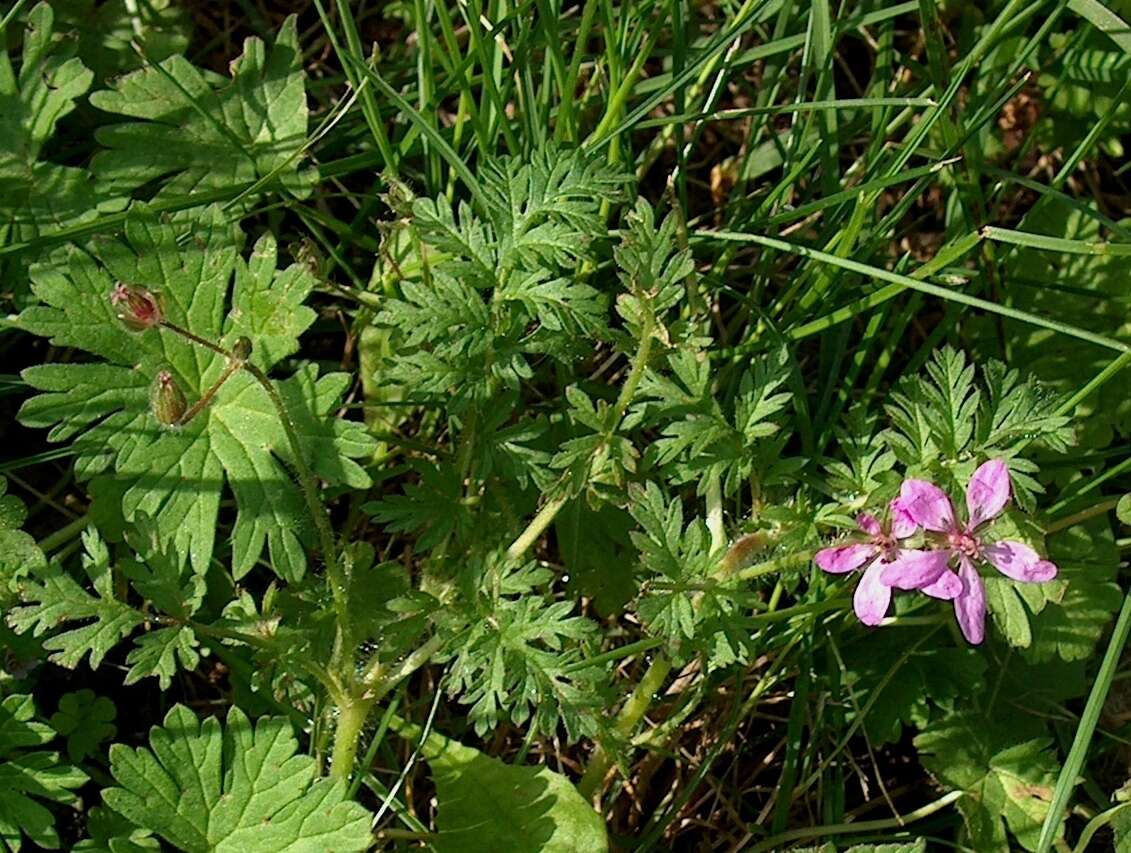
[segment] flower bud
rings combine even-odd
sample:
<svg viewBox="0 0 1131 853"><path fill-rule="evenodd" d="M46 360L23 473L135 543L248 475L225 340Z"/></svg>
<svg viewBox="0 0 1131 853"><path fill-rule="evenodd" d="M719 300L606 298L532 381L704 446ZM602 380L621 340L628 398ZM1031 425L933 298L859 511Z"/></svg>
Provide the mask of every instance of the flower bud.
<svg viewBox="0 0 1131 853"><path fill-rule="evenodd" d="M240 336L234 343L231 352L233 360L242 364L247 362L250 357L253 348L250 339L245 336Z"/></svg>
<svg viewBox="0 0 1131 853"><path fill-rule="evenodd" d="M140 331L160 325L164 319L160 296L142 287L118 282L110 293L110 300L115 309L116 316L126 327L133 331Z"/></svg>
<svg viewBox="0 0 1131 853"><path fill-rule="evenodd" d="M178 425L187 408L187 402L185 396L176 384L172 374L167 370L160 370L156 375L150 389L150 408L158 422L164 426L170 427Z"/></svg>

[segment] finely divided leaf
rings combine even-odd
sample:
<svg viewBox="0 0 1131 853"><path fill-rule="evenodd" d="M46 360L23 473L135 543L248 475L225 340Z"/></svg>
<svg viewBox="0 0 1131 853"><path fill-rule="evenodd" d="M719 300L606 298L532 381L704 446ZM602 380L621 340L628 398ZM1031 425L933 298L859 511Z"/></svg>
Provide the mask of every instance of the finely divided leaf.
<svg viewBox="0 0 1131 853"><path fill-rule="evenodd" d="M449 692L471 707L469 716L479 734L484 734L506 718L519 726L527 722L549 737L555 735L560 721L570 741L594 731L594 713L600 702L599 687L606 674L602 666L570 668L582 660L582 651L593 637L596 625L584 617L573 615L573 601L553 601L544 591L551 574L532 565L513 566L493 556L470 569L480 576L480 591L466 611L467 630L453 658L448 678Z"/></svg>
<svg viewBox="0 0 1131 853"><path fill-rule="evenodd" d="M623 177L602 162L577 151L568 152L550 148L536 153L529 161L506 159L486 165L482 211L462 202L455 211L446 197L413 201L412 224L427 247L430 274L418 281L409 276L400 282L401 297L386 300L376 319L394 333L398 354L382 366L382 378L421 394L440 395L457 412L470 400L496 397L500 385L513 390L534 376L533 358L548 355L567 364L586 351L592 340L608 337L606 301L594 286L578 279L577 264L590 257L589 244L606 233L599 211L601 201L618 196Z"/></svg>
<svg viewBox="0 0 1131 853"><path fill-rule="evenodd" d="M300 754L289 722L283 718L261 718L254 726L238 708L230 708L224 728L214 717L201 721L187 708L178 704L166 715L163 726L150 729L150 748L111 747L111 772L119 786L103 790L104 802L138 826L149 829L182 850L192 853L307 853L329 850L341 852L366 850L370 844L369 815L363 807L345 798L345 783L317 778L314 758Z"/></svg>
<svg viewBox="0 0 1131 853"><path fill-rule="evenodd" d="M28 603L10 610L7 621L20 633L30 629L37 638L65 622L93 620L50 637L42 645L52 653L49 659L61 666L74 669L88 653L91 669L97 668L110 650L144 621L144 615L115 597L110 572L108 552L94 530L90 529L83 537L88 551L83 562L87 576L91 580L96 594L92 595L56 563L52 563L32 577L24 579L20 585L21 600Z"/></svg>

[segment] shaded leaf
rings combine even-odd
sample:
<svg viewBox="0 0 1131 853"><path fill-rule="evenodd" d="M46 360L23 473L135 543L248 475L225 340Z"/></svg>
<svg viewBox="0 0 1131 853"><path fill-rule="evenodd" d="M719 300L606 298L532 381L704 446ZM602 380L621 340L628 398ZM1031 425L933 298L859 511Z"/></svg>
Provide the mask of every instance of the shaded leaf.
<svg viewBox="0 0 1131 853"><path fill-rule="evenodd" d="M308 114L295 17L286 19L270 49L256 37L245 39L243 54L231 63L232 78L219 83L178 54L114 80L109 88L93 93L90 100L95 107L136 121L101 127L95 137L107 150L100 151L91 162L98 179L117 192L131 192L156 179L163 180L158 196L183 196L193 192L234 187L275 173L290 192L302 193L309 188L314 174L297 172L297 155L306 140Z"/></svg>

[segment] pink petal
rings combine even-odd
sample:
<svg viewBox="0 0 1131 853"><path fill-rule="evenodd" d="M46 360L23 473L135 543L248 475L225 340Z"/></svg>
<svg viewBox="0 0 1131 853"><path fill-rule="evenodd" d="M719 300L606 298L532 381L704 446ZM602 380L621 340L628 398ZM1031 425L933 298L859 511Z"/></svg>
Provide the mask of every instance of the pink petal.
<svg viewBox="0 0 1131 853"><path fill-rule="evenodd" d="M862 623L869 626L879 625L886 614L891 600L891 588L882 582L881 577L884 564L878 559L866 569L854 592L854 611Z"/></svg>
<svg viewBox="0 0 1131 853"><path fill-rule="evenodd" d="M920 591L927 595L937 599L946 600L952 600L958 597L964 591L965 586L959 575L949 569L945 569L935 581L921 588Z"/></svg>
<svg viewBox="0 0 1131 853"><path fill-rule="evenodd" d="M986 606L984 584L972 562L967 557L961 557L959 575L965 589L953 600L957 620L964 636L972 644L980 644L984 638Z"/></svg>
<svg viewBox="0 0 1131 853"><path fill-rule="evenodd" d="M875 546L867 543L854 543L819 550L815 556L815 562L824 571L837 574L846 573L858 568L879 550Z"/></svg>
<svg viewBox="0 0 1131 853"><path fill-rule="evenodd" d="M911 536L918 530L918 525L901 503L900 499L896 498L890 503L891 527L892 536L896 539L903 539Z"/></svg>
<svg viewBox="0 0 1131 853"><path fill-rule="evenodd" d="M984 556L998 571L1014 580L1026 582L1042 582L1052 579L1058 573L1055 564L1041 558L1037 552L1025 543L1007 540L983 547L982 552Z"/></svg>
<svg viewBox="0 0 1131 853"><path fill-rule="evenodd" d="M871 536L877 536L882 534L882 527L876 518L872 515L868 513L861 513L857 518L857 524L859 528Z"/></svg>
<svg viewBox="0 0 1131 853"><path fill-rule="evenodd" d="M896 558L892 562L885 564L882 574L882 581L886 584L903 590L920 589L935 582L946 569L952 552L948 550L922 551L917 550L900 550Z"/></svg>
<svg viewBox="0 0 1131 853"><path fill-rule="evenodd" d="M985 463L974 472L967 486L966 501L969 514L969 529L972 530L980 524L997 516L1009 501L1011 494L1010 476L1005 462L996 458Z"/></svg>
<svg viewBox="0 0 1131 853"><path fill-rule="evenodd" d="M939 532L950 532L956 528L953 509L949 498L941 489L932 483L922 480L910 479L903 482L899 499L900 506L915 523L929 530Z"/></svg>

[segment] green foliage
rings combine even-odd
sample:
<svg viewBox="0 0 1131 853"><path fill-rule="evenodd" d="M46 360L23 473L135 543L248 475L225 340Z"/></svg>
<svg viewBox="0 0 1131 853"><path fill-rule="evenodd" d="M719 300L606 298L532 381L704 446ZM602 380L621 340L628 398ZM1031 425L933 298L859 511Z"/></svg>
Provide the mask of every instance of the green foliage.
<svg viewBox="0 0 1131 853"><path fill-rule="evenodd" d="M1054 63L1040 74L1038 81L1047 100L1050 119L1042 123L1041 131L1055 145L1070 145L1078 142L1077 128L1102 120L1109 122L1107 131L1101 138L1101 144L1114 156L1123 157L1124 150L1120 137L1131 125L1131 112L1126 103L1119 99L1120 85L1126 78L1130 58L1102 34L1092 31L1083 34L1084 38L1072 38L1072 32L1061 32L1052 36L1050 41L1059 54ZM1120 3L1110 3L1106 5L1118 8ZM1124 8L1121 13L1126 17L1128 12Z"/></svg>
<svg viewBox="0 0 1131 853"><path fill-rule="evenodd" d="M696 586L704 581L718 565L722 555L712 552L707 528L701 519L694 519L685 525L682 505L678 499L667 501L655 483L648 483L646 487L633 493L630 509L633 517L642 529L631 534L632 540L640 554L641 566L648 576L660 582L654 589L645 581L645 594L637 606L641 620L650 631L665 638L674 650L684 641L696 636L696 624L702 616L696 606L701 595Z"/></svg>
<svg viewBox="0 0 1131 853"><path fill-rule="evenodd" d="M853 822L880 792L901 815L922 805L923 773L960 800L858 852L925 851L912 829L979 851L1035 847L1063 750L1097 671L1097 647L1122 596L1126 530L1110 527L1112 500L1128 491L1126 366L1127 314L1124 170L1088 146L1119 150L1129 39L1113 16L1128 5L1081 0L1034 17L1014 3L800 4L543 4L524 10L441 3L316 3L309 15L271 18L254 4L192 8L172 0L64 0L8 5L0 46L0 297L12 304L0 326L0 403L58 447L32 447L14 423L0 481L0 689L1 842L94 851L343 850L416 843L442 850L550 851L693 847L775 831L755 847L782 850L811 825ZM1015 499L984 533L1023 540L1060 567L1052 582L1025 585L983 568L993 628L977 648L963 642L948 604L900 590L875 632L851 618L857 573L831 580L813 563L816 549L861 539L859 512L882 517L905 477L931 478L961 507L971 472L988 458L1007 461ZM1113 685L1087 775L1091 802L1124 729ZM915 532L910 548L942 547L945 536ZM192 708L224 707L228 722L197 719ZM36 718L32 696L56 711L48 726ZM479 751L435 730L473 732ZM156 709L174 708L137 749ZM782 720L773 704L792 693L795 711ZM1078 837L1079 808L1056 841Z"/></svg>
<svg viewBox="0 0 1131 853"><path fill-rule="evenodd" d="M734 495L753 477L764 486L785 483L803 462L781 456L791 432L784 428L785 414L792 396L782 389L789 376L787 353L777 348L755 362L753 368L742 371L733 400L724 407L714 395L707 353L678 350L668 357L668 373L650 369L641 385L639 414L648 425L663 425L662 434L648 449L666 478L677 484L697 482L701 494L712 478L720 479L725 495Z"/></svg>
<svg viewBox="0 0 1131 853"><path fill-rule="evenodd" d="M202 572L213 555L220 502L226 484L240 506L233 535L234 574L237 579L250 571L266 545L276 574L286 579L300 579L306 567L305 545L310 539L309 515L285 465L294 465L284 429L264 389L242 370L223 385L200 416L179 429L162 429L149 409L147 384L159 368L169 370L191 398L203 396L225 370L225 358L206 353L167 328L130 335L115 317L108 297L115 281L140 282L161 297L168 320L204 338L231 343L243 333L254 335L253 362L267 370L298 347L297 338L314 317L299 305L314 283L305 268L293 266L278 272L274 239L262 237L248 262L238 256L240 236L215 206L199 220L192 242L180 248L175 227L138 205L127 219L124 242L100 240L87 252L68 248L33 273L34 292L46 304L25 310L20 324L62 346L79 347L107 362L41 365L24 371L25 381L44 393L25 402L19 417L30 426L52 427L52 440L75 439L76 473L85 478L113 470L123 484L122 511L129 522L145 513L152 518L160 543L190 556L195 571ZM360 428L333 415L349 380L343 373L318 377L314 366L305 366L277 387L293 419L303 449L323 479L364 489L370 479L352 459L366 454L374 444Z"/></svg>
<svg viewBox="0 0 1131 853"><path fill-rule="evenodd" d="M59 709L49 720L51 727L60 735L66 738L68 756L73 763L77 763L96 752L101 742L115 736L117 730L112 721L116 718L116 708L111 700L103 696L96 696L93 690L85 689L68 693L59 699Z"/></svg>
<svg viewBox="0 0 1131 853"><path fill-rule="evenodd" d="M437 793L437 834L432 844L439 853L524 853L535 850L545 853L570 853L583 850L599 853L608 849L605 826L600 817L580 795L567 778L544 767L510 765L432 732L422 743L422 753L430 766Z"/></svg>
<svg viewBox="0 0 1131 853"><path fill-rule="evenodd" d="M1015 499L1025 509L1031 508L1044 487L1032 476L1038 469L1033 463L1017 455L1019 443L1041 442L1055 452L1065 452L1072 436L1066 417L1055 414L1059 400L1036 384L1022 380L1019 372L992 360L983 365L977 382L975 367L962 352L948 347L936 352L927 365L924 377L904 377L885 407L892 426L884 435L895 457L913 473L944 478L942 482L961 486L951 490L959 494L977 463L987 458L1003 458L1008 461Z"/></svg>
<svg viewBox="0 0 1131 853"><path fill-rule="evenodd" d="M837 446L844 458L826 458L824 462L828 484L844 505L859 509L874 503L870 499L887 484L894 482L897 458L887 442L888 435L879 429L879 415L861 406L855 406L846 413L843 426L837 428L835 432Z"/></svg>
<svg viewBox="0 0 1131 853"><path fill-rule="evenodd" d="M73 670L88 655L91 669L97 669L110 650L148 620L145 612L124 601L115 588L115 571L109 550L94 528L88 528L83 535L85 550L83 569L94 595L55 562L19 584L23 605L10 610L8 621L18 631L38 637L67 623L84 622L47 638L43 644L53 662ZM141 596L175 619L187 622L201 605L205 591L204 578L188 569L185 559L155 548L156 532L150 529L151 540L144 561L129 560L121 567ZM123 682L128 685L148 676L156 676L162 689L168 689L173 675L180 669L193 670L199 662L198 641L192 626L182 624L156 629L137 638L125 661L131 666Z"/></svg>
<svg viewBox="0 0 1131 853"><path fill-rule="evenodd" d="M479 586L471 593L463 615L466 624L448 674L448 691L470 706L468 717L481 736L505 718L519 725L528 723L542 734L553 735L560 722L571 740L595 730L594 712L600 707L600 686L605 676L604 668L584 666L584 649L594 637L597 627L590 620L570 614L575 609L571 601L554 601L546 592L552 573L533 564L517 566L493 555L470 569Z"/></svg>
<svg viewBox="0 0 1131 853"><path fill-rule="evenodd" d="M22 34L22 50L18 65L4 43L0 41L0 149L0 228L5 229L7 242L18 243L34 239L44 231L94 218L99 201L106 200L95 193L87 171L50 160L43 155L60 121L72 112L91 86L93 75L76 54L78 46L74 37L56 38L54 4L40 2L30 10ZM13 262L5 258L0 270L22 290L27 266L18 258Z"/></svg>
<svg viewBox="0 0 1131 853"><path fill-rule="evenodd" d="M388 380L411 388L414 394L455 396L448 405L458 413L472 400L486 401L504 389L515 389L534 374L530 358L548 356L570 364L584 349L579 340L607 338L606 309L599 290L572 275L575 264L589 258L589 245L605 232L598 213L600 201L618 198L624 180L620 173L579 152L561 153L549 148L528 161L506 159L485 168L481 211L464 202L455 211L445 197L414 200L411 223L429 249L429 272L420 280L402 281L399 298L386 301L376 320L396 332L397 357L388 360L381 371Z"/></svg>
<svg viewBox="0 0 1131 853"><path fill-rule="evenodd" d="M188 48L191 25L189 11L170 0L148 0L144 3L134 3L129 0L53 0L52 7L61 25L73 31L78 39L78 54L99 79L134 69L148 62L160 62Z"/></svg>
<svg viewBox="0 0 1131 853"><path fill-rule="evenodd" d="M63 761L58 753L36 749L54 740L55 733L49 725L37 720L33 700L30 695L10 695L0 701L0 846L15 853L22 849L24 837L40 847L57 849L60 845L53 814L41 801L77 806L78 799L74 791L86 782L86 774Z"/></svg>
<svg viewBox="0 0 1131 853"><path fill-rule="evenodd" d="M86 829L88 836L77 843L72 849L78 853L137 853L158 853L162 849L160 843L149 830L134 826L126 819L110 809L98 805L87 812Z"/></svg>
<svg viewBox="0 0 1131 853"><path fill-rule="evenodd" d="M974 714L958 714L943 719L923 731L915 740L926 767L946 785L966 793L958 802L973 845L977 850L1012 850L1006 831L1026 850L1034 850L1049 805L1058 764L1055 754L1049 751L1050 741L1043 738L1026 738L1026 732L1033 729L1032 723L1015 719L986 719Z"/></svg>
<svg viewBox="0 0 1131 853"><path fill-rule="evenodd" d="M1021 309L1057 318L1076 327L1106 335L1124 343L1131 343L1131 299L1125 286L1125 260L1105 253L1065 253L1022 247L1013 249L1007 259L1009 274L1014 282L1012 304ZM1082 377L1092 377L1110 363L1111 354L1085 342L1006 319L1003 323L1004 342L1014 363L1025 365L1025 371L1052 389L1066 395L1079 389ZM1079 404L1075 411L1079 431L1078 442L1084 449L1106 447L1116 435L1131 435L1131 400L1117 381L1100 389ZM1076 206L1054 199L1044 204L1028 229L1037 234L1087 243L1103 239L1103 229L1093 208ZM989 351L994 337L980 336L978 346ZM970 332L983 328L977 323L970 324Z"/></svg>
<svg viewBox="0 0 1131 853"><path fill-rule="evenodd" d="M195 67L179 53L123 76L89 98L96 108L134 120L100 128L95 136L104 149L93 158L92 171L107 188L117 193L133 193L156 178L163 181L157 197L173 197L235 186L274 177L291 193L308 193L316 173L298 170L299 160L306 139L308 114L295 17L286 20L270 49L258 38L246 39L243 54L231 64L231 79L219 80Z"/></svg>
<svg viewBox="0 0 1131 853"><path fill-rule="evenodd" d="M162 726L150 729L150 748L115 745L110 750L111 771L118 786L103 790L104 802L139 827L146 828L187 853L219 851L291 851L295 853L318 850L363 851L370 845L369 815L360 805L345 800L345 783L316 779L314 759L300 753L289 722L283 718L262 718L253 725L237 707L229 711L224 727L213 717L201 721L187 708L179 704L167 713Z"/></svg>
<svg viewBox="0 0 1131 853"><path fill-rule="evenodd" d="M931 642L932 636L908 637L909 630L902 632L880 632L862 639L843 650L850 669L845 680L855 693L855 703L847 708L853 717L857 708L862 712L864 729L872 746L900 742L905 725L921 731L942 715L959 711L964 698L983 689L987 663L974 649L938 647Z"/></svg>
<svg viewBox="0 0 1131 853"><path fill-rule="evenodd" d="M8 483L4 477L0 477L0 607L6 607L10 604L19 580L31 573L42 571L46 565L45 557L32 536L20 529L26 518L27 511L22 501L14 495L6 494Z"/></svg>
<svg viewBox="0 0 1131 853"><path fill-rule="evenodd" d="M94 590L94 595L56 563L52 563L36 577L27 579L21 583L21 598L28 603L10 610L7 621L19 632L31 630L36 638L66 622L84 621L82 625L51 636L44 643L44 648L52 652L50 659L61 666L74 669L88 655L91 668L97 668L110 650L144 621L144 616L116 596L108 548L93 529L84 533L83 569Z"/></svg>
<svg viewBox="0 0 1131 853"><path fill-rule="evenodd" d="M665 343L680 339L690 331L684 324L678 324L670 331L656 322L686 296L686 284L694 272L694 263L689 249L677 247L677 214L670 214L657 226L653 208L642 198L638 198L634 207L625 217L627 230L613 252L618 274L624 291L616 300L616 311L626 323L626 330L632 338L639 339L644 336L645 324L649 326L651 333Z"/></svg>
<svg viewBox="0 0 1131 853"><path fill-rule="evenodd" d="M1032 618L1032 646L1022 652L1028 661L1038 663L1057 658L1067 661L1084 661L1092 657L1112 613L1118 610L1122 602L1122 592L1116 581L1120 557L1110 525L1104 518L1097 518L1061 531L1048 539L1048 554L1060 568L1059 578L1043 587L1046 595L1056 606L1046 607ZM1014 585L1018 593L1025 592L1025 585Z"/></svg>

